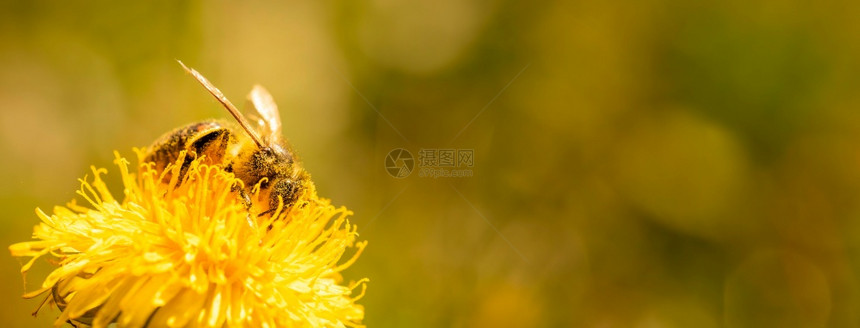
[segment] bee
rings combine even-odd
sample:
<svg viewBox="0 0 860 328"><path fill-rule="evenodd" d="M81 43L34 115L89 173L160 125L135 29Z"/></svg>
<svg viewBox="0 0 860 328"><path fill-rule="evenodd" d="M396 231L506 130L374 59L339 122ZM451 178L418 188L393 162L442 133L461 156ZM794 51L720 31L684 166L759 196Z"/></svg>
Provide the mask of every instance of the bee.
<svg viewBox="0 0 860 328"><path fill-rule="evenodd" d="M222 92L197 71L186 66L180 60L179 64L221 103L236 121L210 120L188 124L165 134L159 138L147 149L143 159L144 163L153 162L156 170L162 173L168 165L178 162L182 150L186 152L179 174L179 182L186 173L191 163L202 156L202 163L220 166L226 171L231 172L245 184L238 191L248 208L257 208L259 217L272 213L282 204L284 209L291 207L302 193L312 186L309 176L287 142L282 136L280 115L277 107L268 91L261 86L255 85L248 96L250 108L244 115L224 96ZM66 308L69 295L62 292L72 279L57 282L52 288L52 292L45 301L52 297L55 303L62 311ZM71 326L91 325L98 308L88 312L76 319L67 321ZM250 196L252 187L260 185L260 199L269 199L268 204L251 204ZM85 273L71 279L90 278ZM169 172L164 172L165 180L172 179Z"/></svg>
<svg viewBox="0 0 860 328"><path fill-rule="evenodd" d="M255 85L248 96L250 107L244 115L225 97L221 91L195 70L187 67L180 60L179 64L189 73L211 94L215 97L234 118L235 122L223 120L209 120L188 124L165 134L155 141L144 156L144 162L153 162L156 170L161 171L170 163L176 163L182 150L187 153L179 174L184 175L192 161L203 156L202 163L221 166L225 171L231 172L245 184L238 190L246 205L250 208L254 205L259 211L258 215L265 215L275 211L280 203L286 209L293 205L301 193L308 188L310 178L288 143L282 136L282 126L278 108L269 92L261 86ZM259 184L261 199L269 199L268 204L251 204L249 195L252 188Z"/></svg>

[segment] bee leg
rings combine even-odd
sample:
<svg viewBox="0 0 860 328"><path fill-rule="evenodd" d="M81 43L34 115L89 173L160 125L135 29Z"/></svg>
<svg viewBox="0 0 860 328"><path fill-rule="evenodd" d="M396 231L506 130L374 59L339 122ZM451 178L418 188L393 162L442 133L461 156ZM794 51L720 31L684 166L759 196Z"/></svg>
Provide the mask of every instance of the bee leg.
<svg viewBox="0 0 860 328"><path fill-rule="evenodd" d="M251 209L251 201L250 197L245 191L240 188L236 187L234 187L239 194L243 202L247 209Z"/></svg>
<svg viewBox="0 0 860 328"><path fill-rule="evenodd" d="M271 208L259 214L261 216L269 215L270 214L274 213L277 209L275 208Z"/></svg>
<svg viewBox="0 0 860 328"><path fill-rule="evenodd" d="M54 302L60 310L60 311L64 311L67 304L66 303L64 298L60 296L58 288L59 288L59 282L57 282L52 288L51 294L52 298L53 296Z"/></svg>
<svg viewBox="0 0 860 328"><path fill-rule="evenodd" d="M237 187L239 186L233 186L234 190L238 192L240 196L242 201L248 210L247 221L249 225L252 229L256 229L257 227L256 223L251 217L250 213L251 203L251 199L247 192L241 188Z"/></svg>
<svg viewBox="0 0 860 328"><path fill-rule="evenodd" d="M46 295L46 296L33 313L30 314L35 317L36 317L38 313L45 305L52 296L50 295Z"/></svg>

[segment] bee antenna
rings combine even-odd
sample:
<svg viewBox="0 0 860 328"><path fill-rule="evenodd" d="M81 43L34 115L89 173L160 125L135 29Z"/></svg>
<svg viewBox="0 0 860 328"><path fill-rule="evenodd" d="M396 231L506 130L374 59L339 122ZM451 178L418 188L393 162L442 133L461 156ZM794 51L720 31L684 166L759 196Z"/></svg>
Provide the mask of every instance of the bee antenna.
<svg viewBox="0 0 860 328"><path fill-rule="evenodd" d="M260 149L264 148L264 144L261 138L255 130L251 128L250 124L234 105L230 102L224 94L196 70L187 67L182 61L178 60L176 61L189 73L211 94L217 99L238 122Z"/></svg>

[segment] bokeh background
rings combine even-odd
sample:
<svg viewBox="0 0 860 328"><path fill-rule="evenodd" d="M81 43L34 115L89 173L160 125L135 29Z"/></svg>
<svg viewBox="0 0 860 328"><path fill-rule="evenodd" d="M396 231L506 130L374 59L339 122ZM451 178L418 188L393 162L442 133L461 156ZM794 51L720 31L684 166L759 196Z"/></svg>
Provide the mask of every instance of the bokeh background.
<svg viewBox="0 0 860 328"><path fill-rule="evenodd" d="M362 239L371 241L365 254L345 274L347 279L369 278L365 324L380 327L860 327L860 35L860 3L853 1L794 1L776 0L703 2L670 0L525 2L501 0L335 1L269 2L99 2L87 3L3 1L0 7L0 218L1 245L27 240L37 220L33 210L69 202L90 165L112 168L113 149L132 157L131 147L144 146L175 126L227 114L174 61L179 59L202 72L238 104L255 82L267 86L280 106L286 134L305 162L321 194L353 209ZM384 168L384 156L395 147L411 150L447 148L475 150L474 176L465 178L390 177ZM43 260L26 281L17 273L24 260L0 256L0 314L6 327L48 326L57 312L29 316L41 300L21 300L25 288L34 288L51 267Z"/></svg>

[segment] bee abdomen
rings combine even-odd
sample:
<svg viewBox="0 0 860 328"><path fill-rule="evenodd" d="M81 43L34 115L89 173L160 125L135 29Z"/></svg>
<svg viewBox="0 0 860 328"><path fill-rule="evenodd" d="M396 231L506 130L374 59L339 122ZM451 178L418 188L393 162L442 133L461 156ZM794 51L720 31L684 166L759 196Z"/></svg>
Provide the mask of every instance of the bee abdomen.
<svg viewBox="0 0 860 328"><path fill-rule="evenodd" d="M224 160L225 154L230 144L235 141L229 129L214 121L206 121L191 124L181 127L162 136L152 145L144 159L145 162L154 162L156 170L161 171L169 164L176 162L181 151L186 151L186 155L179 174L184 175L191 162L201 156L205 156L204 163L212 165L220 165Z"/></svg>

